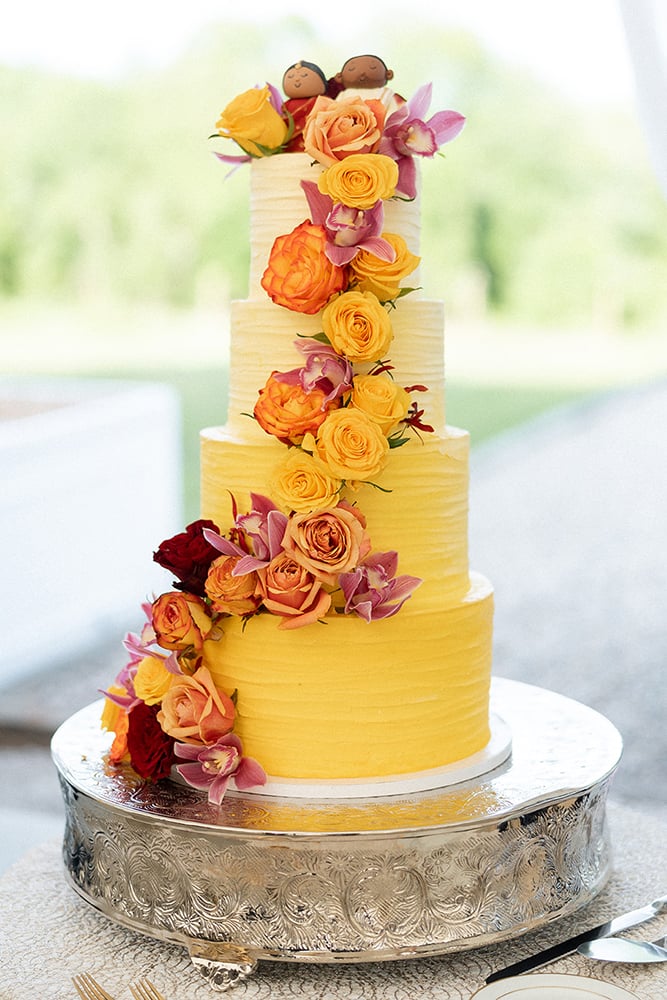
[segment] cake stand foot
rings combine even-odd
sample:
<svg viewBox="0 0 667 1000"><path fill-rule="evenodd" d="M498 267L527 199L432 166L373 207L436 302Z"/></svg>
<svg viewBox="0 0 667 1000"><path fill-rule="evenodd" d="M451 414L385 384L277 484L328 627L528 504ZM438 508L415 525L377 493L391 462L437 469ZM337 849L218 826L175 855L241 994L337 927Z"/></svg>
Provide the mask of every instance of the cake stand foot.
<svg viewBox="0 0 667 1000"><path fill-rule="evenodd" d="M193 942L187 947L193 964L207 981L213 990L219 992L224 992L240 983L254 973L258 963L244 949L231 943L207 942Z"/></svg>

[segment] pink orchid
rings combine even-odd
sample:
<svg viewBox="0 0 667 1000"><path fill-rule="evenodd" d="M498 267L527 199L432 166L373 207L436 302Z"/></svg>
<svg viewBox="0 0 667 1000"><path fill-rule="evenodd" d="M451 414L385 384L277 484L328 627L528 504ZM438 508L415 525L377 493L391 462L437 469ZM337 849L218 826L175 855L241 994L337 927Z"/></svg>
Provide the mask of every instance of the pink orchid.
<svg viewBox="0 0 667 1000"><path fill-rule="evenodd" d="M365 210L348 207L338 203L334 203L330 196L322 193L315 182L303 180L301 184L310 208L312 224L325 228L327 239L324 253L331 263L337 266L345 266L363 249L388 262L395 261L395 250L389 242L381 237L384 221L384 210L382 201L378 200L372 208Z"/></svg>
<svg viewBox="0 0 667 1000"><path fill-rule="evenodd" d="M240 576L264 567L277 555L282 551L282 541L288 521L287 516L280 511L270 499L259 494L251 493L252 510L247 514L238 516L235 521L235 527L249 537L254 551L250 554L240 546L210 529L203 529L203 535L209 543L225 555L239 556L240 560L234 568L233 575Z"/></svg>
<svg viewBox="0 0 667 1000"><path fill-rule="evenodd" d="M174 748L175 755L189 763L177 765L176 769L187 784L200 790L208 790L208 801L217 805L221 804L230 781L233 777L237 789L243 790L266 783L266 774L258 762L252 758L243 756L241 740L235 734L228 734L209 746L175 743Z"/></svg>
<svg viewBox="0 0 667 1000"><path fill-rule="evenodd" d="M368 623L395 615L417 587L422 583L421 579L405 575L396 577L398 554L394 551L370 555L363 563L350 573L340 574L339 583L346 601L345 606L345 613L354 611Z"/></svg>
<svg viewBox="0 0 667 1000"><path fill-rule="evenodd" d="M275 375L275 380L294 385L300 385L307 393L317 389L326 393L320 409L324 410L329 402L351 390L353 374L351 364L330 346L323 344L312 338L302 338L293 343L305 360L305 365L287 372Z"/></svg>
<svg viewBox="0 0 667 1000"><path fill-rule="evenodd" d="M405 104L399 107L386 121L383 135L378 152L391 157L398 163L399 178L396 188L397 192L411 199L416 197L416 169L413 156L433 156L442 145L456 138L465 124L465 117L455 111L447 110L438 112L425 121L432 94L432 84L422 86Z"/></svg>

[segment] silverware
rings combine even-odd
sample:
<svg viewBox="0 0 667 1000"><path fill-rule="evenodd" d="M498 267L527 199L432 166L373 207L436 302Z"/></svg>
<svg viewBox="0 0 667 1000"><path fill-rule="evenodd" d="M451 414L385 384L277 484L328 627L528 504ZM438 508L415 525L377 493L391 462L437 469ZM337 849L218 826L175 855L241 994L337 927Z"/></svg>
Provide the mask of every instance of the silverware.
<svg viewBox="0 0 667 1000"><path fill-rule="evenodd" d="M73 984L82 1000L113 1000L110 994L108 994L92 976L86 973L75 975L72 979Z"/></svg>
<svg viewBox="0 0 667 1000"><path fill-rule="evenodd" d="M644 963L663 962L667 961L667 949L665 945L667 938L662 937L652 942L614 937L606 937L582 943L577 949L578 953L588 958L604 961L626 963Z"/></svg>
<svg viewBox="0 0 667 1000"><path fill-rule="evenodd" d="M543 966L574 952L586 942L613 935L651 919L660 914L667 912L667 895L653 901L642 908L628 912L590 930L585 931L529 957L491 974L486 980L487 984L507 977L519 975Z"/></svg>
<svg viewBox="0 0 667 1000"><path fill-rule="evenodd" d="M147 978L130 985L130 991L134 1000L166 1000L163 995Z"/></svg>

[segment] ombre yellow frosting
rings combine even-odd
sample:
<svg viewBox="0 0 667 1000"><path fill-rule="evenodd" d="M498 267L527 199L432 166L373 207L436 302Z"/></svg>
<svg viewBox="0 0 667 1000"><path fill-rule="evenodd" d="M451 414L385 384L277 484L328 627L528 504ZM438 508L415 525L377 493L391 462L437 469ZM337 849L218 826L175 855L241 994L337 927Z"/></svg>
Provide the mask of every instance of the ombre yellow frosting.
<svg viewBox="0 0 667 1000"><path fill-rule="evenodd" d="M434 432L411 437L407 444L392 451L382 475L346 495L363 511L374 551L398 550L400 574L422 577L424 582L395 617L367 624L358 616L329 614L324 622L289 631L279 630L275 615L256 615L244 628L238 619L225 619L221 637L205 643L204 658L221 688L237 694L237 726L246 754L255 757L272 777L330 780L404 775L457 762L483 749L489 739L489 693L491 669L493 594L487 579L468 571L468 433L445 425L443 304L413 294L399 300L391 314L394 337L389 356L401 385L426 384L429 391L418 399ZM259 284L274 240L310 217L299 180L316 179L321 169L302 154L284 154L252 163L250 288L248 300L232 304L229 423L201 432L201 514L226 532L233 523L231 494L241 510L247 509L250 492L270 495L271 474L286 454L285 447L248 416L269 373L300 366L294 340L321 332L321 317L298 314L272 304ZM386 203L385 231L401 234L413 253L419 253L419 199Z"/></svg>

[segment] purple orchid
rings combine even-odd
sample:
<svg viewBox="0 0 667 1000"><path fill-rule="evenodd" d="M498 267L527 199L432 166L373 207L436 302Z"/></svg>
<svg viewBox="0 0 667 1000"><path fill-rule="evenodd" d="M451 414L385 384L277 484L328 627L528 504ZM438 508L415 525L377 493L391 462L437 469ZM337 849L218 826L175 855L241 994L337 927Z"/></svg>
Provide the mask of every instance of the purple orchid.
<svg viewBox="0 0 667 1000"><path fill-rule="evenodd" d="M225 555L239 556L240 560L234 568L231 575L238 576L263 568L277 555L282 551L282 542L288 521L287 516L280 511L270 499L259 494L251 493L252 510L247 514L238 516L235 521L235 527L251 538L253 553L249 554L237 544L209 529L203 529L203 536L210 544Z"/></svg>
<svg viewBox="0 0 667 1000"><path fill-rule="evenodd" d="M457 112L449 110L438 112L425 121L432 94L432 84L427 84L420 88L409 100L390 115L386 122L378 152L396 160L399 170L399 178L395 190L409 199L416 198L416 169L413 156L433 156L442 145L456 138L465 124L465 117Z"/></svg>
<svg viewBox="0 0 667 1000"><path fill-rule="evenodd" d="M337 266L345 266L363 249L388 262L395 261L395 250L389 242L381 237L384 221L384 209L382 200L378 200L372 208L365 210L356 209L333 201L330 196L322 193L315 182L302 180L301 185L309 205L312 223L325 228L327 239L324 253L331 263Z"/></svg>
<svg viewBox="0 0 667 1000"><path fill-rule="evenodd" d="M252 758L243 756L241 740L235 734L228 734L209 747L179 743L174 744L175 755L188 763L177 765L176 769L187 784L200 790L208 790L208 801L220 806L232 777L238 790L243 790L266 783L266 774L258 762Z"/></svg>
<svg viewBox="0 0 667 1000"><path fill-rule="evenodd" d="M353 572L340 574L339 582L346 601L345 606L345 613L354 611L368 623L395 615L417 587L422 583L422 579L405 575L396 577L399 555L394 551L370 555Z"/></svg>
<svg viewBox="0 0 667 1000"><path fill-rule="evenodd" d="M312 338L303 338L294 342L294 346L305 359L305 365L275 376L277 381L293 385L300 385L307 393L316 389L326 393L320 409L325 410L329 402L343 395L352 389L353 372L349 361L334 350L331 346L323 344Z"/></svg>

